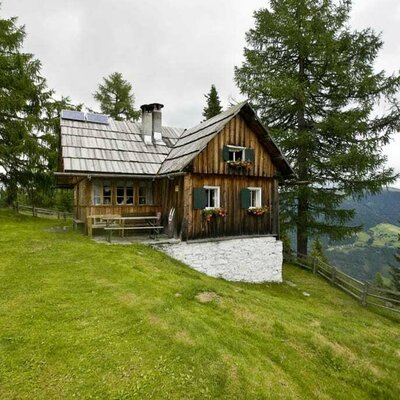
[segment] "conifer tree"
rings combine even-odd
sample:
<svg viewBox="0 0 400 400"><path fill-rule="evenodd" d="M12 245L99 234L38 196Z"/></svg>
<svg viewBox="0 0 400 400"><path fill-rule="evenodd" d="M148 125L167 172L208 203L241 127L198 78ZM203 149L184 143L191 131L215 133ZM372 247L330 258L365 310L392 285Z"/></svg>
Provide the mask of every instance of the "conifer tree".
<svg viewBox="0 0 400 400"><path fill-rule="evenodd" d="M211 85L211 88L209 93L204 95L206 99L206 105L203 110L203 117L207 120L217 115L222 112L222 108L220 102L220 101L215 85Z"/></svg>
<svg viewBox="0 0 400 400"><path fill-rule="evenodd" d="M358 228L346 226L354 215L354 210L341 209L340 204L346 196L360 197L365 193L378 193L384 185L392 183L394 179L393 170L385 167L386 157L382 155L381 149L390 139L390 135L399 128L399 110L396 97L400 84L400 78L396 75L387 77L384 71L374 72L373 63L382 45L381 38L370 29L352 31L348 26L351 0L270 0L270 7L255 12L255 27L247 33L243 64L235 69L235 80L242 93L248 96L263 122L269 126L271 132L297 173L298 184L286 187L283 199L289 222L297 229L297 252L307 255L309 238L326 234L330 239L338 239L353 234ZM376 115L372 111L379 100L385 103L387 111Z"/></svg>
<svg viewBox="0 0 400 400"><path fill-rule="evenodd" d="M96 101L99 101L101 112L110 116L116 120L124 120L135 121L141 116L140 112L134 109L134 95L132 91L132 86L128 81L124 80L121 73L115 72L110 75L110 76L103 78L103 83L99 85L98 90L93 95Z"/></svg>
<svg viewBox="0 0 400 400"><path fill-rule="evenodd" d="M44 109L50 100L53 92L48 90L45 79L40 75L40 62L30 54L22 52L23 41L25 37L24 27L17 26L17 18L0 19L0 154L0 183L6 188L6 204L12 204L17 198L17 194L20 187L27 188L43 169L43 162L47 155L47 146L42 136L45 123L42 118Z"/></svg>

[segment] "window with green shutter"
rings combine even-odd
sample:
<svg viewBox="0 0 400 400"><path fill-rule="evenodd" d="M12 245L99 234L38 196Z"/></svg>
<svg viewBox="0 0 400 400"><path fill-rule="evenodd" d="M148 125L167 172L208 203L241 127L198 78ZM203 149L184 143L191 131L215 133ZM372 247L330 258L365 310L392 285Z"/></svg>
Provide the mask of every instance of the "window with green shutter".
<svg viewBox="0 0 400 400"><path fill-rule="evenodd" d="M251 203L251 197L250 190L247 188L243 188L240 192L240 196L241 208L243 209L247 209L250 207Z"/></svg>
<svg viewBox="0 0 400 400"><path fill-rule="evenodd" d="M227 162L237 162L242 160L249 161L253 163L255 158L255 154L254 149L237 146L230 145L226 145L224 146L223 147L223 160Z"/></svg>
<svg viewBox="0 0 400 400"><path fill-rule="evenodd" d="M252 162L254 162L255 156L255 154L254 149L248 148L246 148L244 152L245 154L245 160Z"/></svg>
<svg viewBox="0 0 400 400"><path fill-rule="evenodd" d="M205 188L201 187L197 188L193 188L193 209L203 209L206 207L207 203L207 199L206 192Z"/></svg>

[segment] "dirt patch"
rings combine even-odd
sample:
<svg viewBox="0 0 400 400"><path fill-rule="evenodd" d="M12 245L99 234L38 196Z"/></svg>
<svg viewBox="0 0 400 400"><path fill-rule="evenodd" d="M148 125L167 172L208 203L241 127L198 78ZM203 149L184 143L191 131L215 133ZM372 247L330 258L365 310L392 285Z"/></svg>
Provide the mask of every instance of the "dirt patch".
<svg viewBox="0 0 400 400"><path fill-rule="evenodd" d="M120 294L122 295L118 296L119 301L124 304L129 306L136 305L138 300L138 296L133 293L129 292L128 293Z"/></svg>
<svg viewBox="0 0 400 400"><path fill-rule="evenodd" d="M169 328L168 323L156 315L150 315L148 318L149 322L152 326L160 328L164 330L168 329Z"/></svg>
<svg viewBox="0 0 400 400"><path fill-rule="evenodd" d="M234 309L234 314L236 318L242 321L249 322L254 322L258 320L259 319L256 314L255 314L251 312L247 309L245 308L241 308L236 306Z"/></svg>
<svg viewBox="0 0 400 400"><path fill-rule="evenodd" d="M187 331L178 331L175 335L176 340L183 344L190 345L194 345L195 343L193 339Z"/></svg>
<svg viewBox="0 0 400 400"><path fill-rule="evenodd" d="M219 297L215 292L200 292L194 297L201 303L208 303L213 301L216 300L216 301L220 299L220 295Z"/></svg>

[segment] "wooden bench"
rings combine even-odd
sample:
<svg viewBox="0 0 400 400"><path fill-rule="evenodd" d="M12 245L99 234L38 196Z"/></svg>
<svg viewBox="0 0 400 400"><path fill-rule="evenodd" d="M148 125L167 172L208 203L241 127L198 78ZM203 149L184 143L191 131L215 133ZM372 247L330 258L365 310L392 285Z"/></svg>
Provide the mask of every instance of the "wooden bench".
<svg viewBox="0 0 400 400"><path fill-rule="evenodd" d="M125 231L144 230L150 231L150 238L153 232L155 238L157 238L160 230L164 228L160 223L161 214L158 212L156 216L136 216L116 217L103 218L107 226L103 228L107 233L107 239L110 243L113 231L120 231L123 237Z"/></svg>
<svg viewBox="0 0 400 400"><path fill-rule="evenodd" d="M82 228L84 225L84 221L74 218L73 219L73 230L77 230L78 228Z"/></svg>
<svg viewBox="0 0 400 400"><path fill-rule="evenodd" d="M120 218L120 215L92 215L87 217L87 232L89 237L93 237L93 229L103 229L109 226L114 226L116 227L120 225L116 224L109 224L107 221L110 219L116 219Z"/></svg>
<svg viewBox="0 0 400 400"><path fill-rule="evenodd" d="M104 230L108 232L107 239L110 244L111 240L112 232L116 231L120 231L122 232L132 230L150 230L150 238L151 236L151 231L154 231L155 238L157 238L159 234L159 231L164 228L163 226L159 225L150 225L146 226L115 226L105 227Z"/></svg>

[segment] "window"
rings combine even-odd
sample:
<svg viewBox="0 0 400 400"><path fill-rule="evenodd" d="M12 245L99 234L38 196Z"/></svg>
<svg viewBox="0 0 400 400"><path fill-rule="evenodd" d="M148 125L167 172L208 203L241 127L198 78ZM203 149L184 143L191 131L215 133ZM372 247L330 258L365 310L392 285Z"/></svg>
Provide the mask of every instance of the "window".
<svg viewBox="0 0 400 400"><path fill-rule="evenodd" d="M261 188L257 187L251 187L247 189L249 189L250 199L250 207L261 207L262 202L261 195Z"/></svg>
<svg viewBox="0 0 400 400"><path fill-rule="evenodd" d="M116 194L116 203L119 205L132 205L134 196L133 181L117 181Z"/></svg>
<svg viewBox="0 0 400 400"><path fill-rule="evenodd" d="M152 205L153 203L153 185L152 181L143 181L139 183L138 202L139 205Z"/></svg>
<svg viewBox="0 0 400 400"><path fill-rule="evenodd" d="M229 162L248 161L252 163L254 162L254 149L231 145L224 145L223 148L223 160L229 163Z"/></svg>
<svg viewBox="0 0 400 400"><path fill-rule="evenodd" d="M217 186L205 186L206 203L205 208L219 208L220 206L220 188Z"/></svg>
<svg viewBox="0 0 400 400"><path fill-rule="evenodd" d="M259 187L247 187L249 188L245 188L241 189L240 194L241 204L241 208L246 209L248 209L254 207L258 208L262 207L262 195L261 188Z"/></svg>
<svg viewBox="0 0 400 400"><path fill-rule="evenodd" d="M245 158L245 148L241 147L232 146L228 146L228 152L229 150L228 157L228 161L235 161L244 160Z"/></svg>
<svg viewBox="0 0 400 400"><path fill-rule="evenodd" d="M93 184L93 204L96 205L106 205L111 204L112 200L112 191L111 182L109 181L94 181Z"/></svg>

